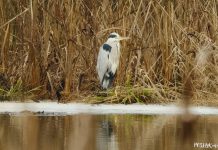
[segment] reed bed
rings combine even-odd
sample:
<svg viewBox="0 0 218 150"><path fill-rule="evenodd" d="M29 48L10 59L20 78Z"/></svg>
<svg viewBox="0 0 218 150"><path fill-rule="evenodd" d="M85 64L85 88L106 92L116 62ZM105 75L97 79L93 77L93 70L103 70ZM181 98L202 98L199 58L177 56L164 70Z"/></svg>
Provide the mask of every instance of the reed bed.
<svg viewBox="0 0 218 150"><path fill-rule="evenodd" d="M118 95L125 95L117 99L116 103L125 98L126 92L126 88L152 89L154 92L153 96L160 101L173 101L181 98L183 90L183 84L189 75L191 79L194 100L202 100L205 104L208 101L216 101L218 98L218 36L217 32L218 26L218 2L214 0L207 1L203 0L129 0L105 0L101 1L93 0L67 0L61 1L49 0L0 0L0 46L1 50L0 61L0 85L1 91L9 89L21 80L22 91L34 91L36 99L43 98L55 99L60 98L64 101L69 98L91 96L95 97L94 93L99 90L99 83L96 72L96 62L99 48L106 39L110 32L117 32L123 36L130 36L130 40L121 42L121 60L112 92L121 87L125 90L119 90L119 94L108 97L111 100ZM148 96L142 92L140 96Z"/></svg>

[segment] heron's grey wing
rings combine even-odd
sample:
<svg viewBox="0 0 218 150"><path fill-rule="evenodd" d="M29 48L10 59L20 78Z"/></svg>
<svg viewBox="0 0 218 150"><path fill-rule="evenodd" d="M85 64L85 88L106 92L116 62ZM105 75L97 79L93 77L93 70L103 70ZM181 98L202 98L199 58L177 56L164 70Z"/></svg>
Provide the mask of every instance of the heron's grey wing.
<svg viewBox="0 0 218 150"><path fill-rule="evenodd" d="M97 70L100 81L101 84L103 78L109 67L109 52L105 51L102 46L99 51L99 53L97 63Z"/></svg>

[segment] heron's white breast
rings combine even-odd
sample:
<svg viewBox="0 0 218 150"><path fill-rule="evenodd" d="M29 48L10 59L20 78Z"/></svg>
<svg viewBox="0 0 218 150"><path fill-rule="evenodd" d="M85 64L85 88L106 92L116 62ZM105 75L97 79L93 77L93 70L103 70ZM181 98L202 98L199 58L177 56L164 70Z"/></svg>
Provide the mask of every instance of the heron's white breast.
<svg viewBox="0 0 218 150"><path fill-rule="evenodd" d="M111 70L115 75L116 70L119 65L120 53L120 46L119 42L113 42L111 45L112 48L110 53L109 56L109 61L111 64Z"/></svg>

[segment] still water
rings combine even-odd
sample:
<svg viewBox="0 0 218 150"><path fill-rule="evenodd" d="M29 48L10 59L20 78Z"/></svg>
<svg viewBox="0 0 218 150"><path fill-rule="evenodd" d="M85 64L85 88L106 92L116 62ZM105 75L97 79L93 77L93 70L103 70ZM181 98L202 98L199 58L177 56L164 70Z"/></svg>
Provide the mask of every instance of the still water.
<svg viewBox="0 0 218 150"><path fill-rule="evenodd" d="M194 142L200 142L218 144L218 116L207 116L209 115L191 117L193 119L184 119L183 116L163 115L124 115L111 114L109 115L98 115L80 114L64 116L43 116L26 113L18 115L7 115L9 114L0 115L0 150L142 150L146 149L151 150L165 150L202 149L194 147Z"/></svg>

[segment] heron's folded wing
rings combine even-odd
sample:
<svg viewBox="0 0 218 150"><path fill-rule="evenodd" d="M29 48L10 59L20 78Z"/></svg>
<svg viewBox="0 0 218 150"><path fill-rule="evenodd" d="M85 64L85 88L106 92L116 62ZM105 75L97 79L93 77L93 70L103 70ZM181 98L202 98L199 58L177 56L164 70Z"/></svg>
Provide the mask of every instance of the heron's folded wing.
<svg viewBox="0 0 218 150"><path fill-rule="evenodd" d="M109 65L109 52L106 51L101 47L99 51L99 53L97 63L97 70L99 77L101 83L102 81L102 80L104 76L104 75L107 71L109 67L110 63Z"/></svg>

